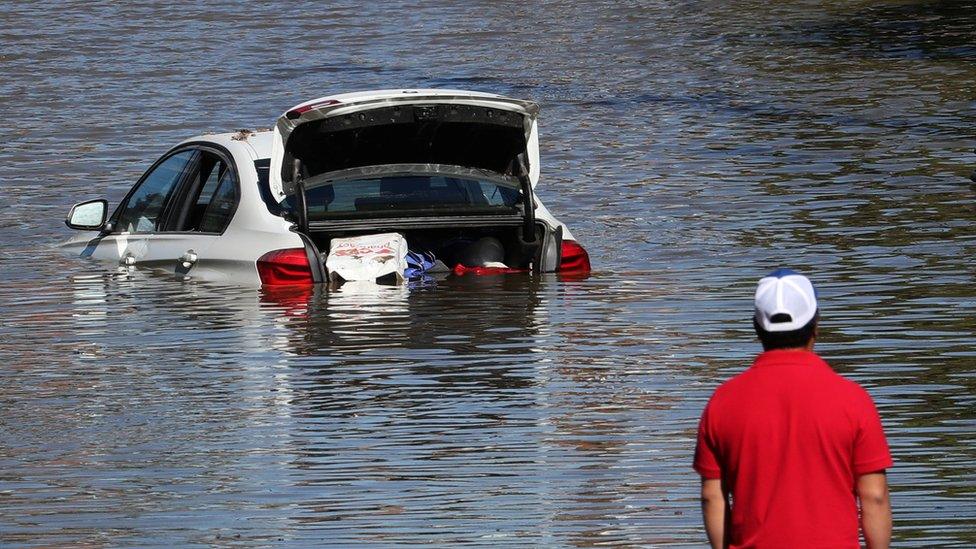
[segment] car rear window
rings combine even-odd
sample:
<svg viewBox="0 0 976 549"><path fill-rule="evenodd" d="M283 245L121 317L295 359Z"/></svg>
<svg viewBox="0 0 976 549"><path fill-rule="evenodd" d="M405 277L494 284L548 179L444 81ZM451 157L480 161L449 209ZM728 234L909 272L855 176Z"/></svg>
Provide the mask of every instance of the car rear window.
<svg viewBox="0 0 976 549"><path fill-rule="evenodd" d="M402 175L353 179L337 181L309 189L306 193L307 207L310 221L334 218L367 217L386 214L397 215L420 215L447 212L454 214L475 213L512 213L519 198L519 190L491 181L444 175Z"/></svg>
<svg viewBox="0 0 976 549"><path fill-rule="evenodd" d="M306 191L307 208L310 220L318 220L395 215L421 215L440 212L463 213L515 213L521 191L510 185L482 178L440 174L421 174L416 175L393 175L347 179L316 186ZM276 215L294 211L296 200L294 196L290 196L280 203L275 200L269 186L269 158L255 161L261 194L270 211Z"/></svg>

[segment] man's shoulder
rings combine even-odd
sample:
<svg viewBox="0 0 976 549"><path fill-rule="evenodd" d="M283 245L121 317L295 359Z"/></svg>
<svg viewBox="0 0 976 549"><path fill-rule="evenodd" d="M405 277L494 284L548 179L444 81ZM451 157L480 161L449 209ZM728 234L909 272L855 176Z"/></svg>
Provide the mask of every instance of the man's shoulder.
<svg viewBox="0 0 976 549"><path fill-rule="evenodd" d="M838 373L820 356L813 353L806 353L806 356L794 357L793 361L786 357L778 357L777 364L782 365L787 364L793 368L770 370L764 366L769 365L768 356L765 363L762 354L747 368L719 385L712 394L711 401L716 402L737 398L739 394L746 392L756 384L763 384L762 378L772 375L779 377L784 376L798 383L810 383L822 386L829 386L831 390L856 400L871 399L869 393L857 382Z"/></svg>
<svg viewBox="0 0 976 549"><path fill-rule="evenodd" d="M751 374L751 368L748 368L723 382L715 389L711 397L710 402L715 403L720 402L729 398L733 398L738 392L739 388L748 385Z"/></svg>
<svg viewBox="0 0 976 549"><path fill-rule="evenodd" d="M855 398L862 398L871 399L869 393L857 381L839 373L834 369L832 365L828 364L825 360L821 359L827 367L825 374L831 383L835 384L838 391L842 391Z"/></svg>
<svg viewBox="0 0 976 549"><path fill-rule="evenodd" d="M836 378L839 391L843 391L849 398L856 401L873 403L873 399L865 388L855 381L835 372L834 375Z"/></svg>

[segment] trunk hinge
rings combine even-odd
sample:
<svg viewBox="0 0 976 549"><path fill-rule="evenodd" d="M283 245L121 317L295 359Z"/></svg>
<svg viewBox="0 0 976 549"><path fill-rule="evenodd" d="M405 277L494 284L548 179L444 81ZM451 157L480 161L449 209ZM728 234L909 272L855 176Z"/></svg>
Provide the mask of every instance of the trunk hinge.
<svg viewBox="0 0 976 549"><path fill-rule="evenodd" d="M523 220L521 242L523 251L527 251L529 256L533 258L531 264L531 271L537 273L542 272L543 260L540 253L543 248L538 241L536 232L535 213L535 201L525 154L521 154L516 158L515 167L516 175L520 183L523 196Z"/></svg>
<svg viewBox="0 0 976 549"><path fill-rule="evenodd" d="M293 160L292 181L295 186L296 196L296 206L297 228L298 232L304 235L308 235L308 213L304 182L301 172L301 161L297 158Z"/></svg>
<svg viewBox="0 0 976 549"><path fill-rule="evenodd" d="M328 277L320 254L317 247L309 236L299 232L300 239L302 239L311 270L314 283L321 283L326 281Z"/></svg>
<svg viewBox="0 0 976 549"><path fill-rule="evenodd" d="M524 154L520 154L517 158L516 164L517 176L521 185L523 196L523 241L530 244L536 242L535 219L535 204L529 172Z"/></svg>
<svg viewBox="0 0 976 549"><path fill-rule="evenodd" d="M314 283L320 283L325 281L327 277L325 271L324 265L317 247L309 236L308 210L303 176L301 172L301 162L298 158L293 163L292 180L295 186L296 195L296 226L296 231L302 239L311 268Z"/></svg>

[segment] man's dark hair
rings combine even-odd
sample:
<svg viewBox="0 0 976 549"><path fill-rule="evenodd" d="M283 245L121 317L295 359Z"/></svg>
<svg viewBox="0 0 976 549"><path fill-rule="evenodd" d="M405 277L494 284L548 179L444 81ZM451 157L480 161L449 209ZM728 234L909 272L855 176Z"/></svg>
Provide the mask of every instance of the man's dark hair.
<svg viewBox="0 0 976 549"><path fill-rule="evenodd" d="M772 332L764 330L754 318L753 323L756 332L765 351L780 349L800 348L805 347L814 336L819 317L819 310L808 323L799 329L785 332Z"/></svg>

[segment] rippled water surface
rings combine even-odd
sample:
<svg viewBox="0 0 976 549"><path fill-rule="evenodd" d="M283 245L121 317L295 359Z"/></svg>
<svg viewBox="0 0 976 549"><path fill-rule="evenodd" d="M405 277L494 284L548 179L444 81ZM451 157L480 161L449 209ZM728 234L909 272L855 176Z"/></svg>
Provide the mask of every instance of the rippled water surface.
<svg viewBox="0 0 976 549"><path fill-rule="evenodd" d="M970 547L976 544L976 291L976 189L967 178L976 166L976 3L970 2L515 2L324 4L209 2L205 7L172 3L6 2L0 14L0 270L0 545L91 546L436 544L534 546L702 546L697 477L689 467L697 418L713 387L746 366L757 351L749 320L753 285L770 268L785 264L808 272L819 286L823 310L822 352L839 371L867 386L879 406L897 464L890 473L898 546ZM542 106L543 198L588 248L597 271L585 281L511 276L451 280L429 288L285 295L175 281L61 255L49 246L70 236L61 220L72 202L103 195L115 204L150 162L178 140L200 133L270 125L280 112L308 97L360 89L421 86L470 88L537 100Z"/></svg>

